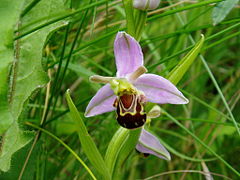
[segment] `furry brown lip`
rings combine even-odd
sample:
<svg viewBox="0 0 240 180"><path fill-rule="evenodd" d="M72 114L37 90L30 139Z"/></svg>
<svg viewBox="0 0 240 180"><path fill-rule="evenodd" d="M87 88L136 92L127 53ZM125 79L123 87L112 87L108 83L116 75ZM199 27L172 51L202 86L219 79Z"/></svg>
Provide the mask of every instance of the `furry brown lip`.
<svg viewBox="0 0 240 180"><path fill-rule="evenodd" d="M117 109L117 120L120 125L128 129L132 129L140 127L144 125L146 121L146 114L144 111L144 109L143 102L141 102L142 98L141 95L133 94L123 94L123 95L118 97L115 101L114 105Z"/></svg>

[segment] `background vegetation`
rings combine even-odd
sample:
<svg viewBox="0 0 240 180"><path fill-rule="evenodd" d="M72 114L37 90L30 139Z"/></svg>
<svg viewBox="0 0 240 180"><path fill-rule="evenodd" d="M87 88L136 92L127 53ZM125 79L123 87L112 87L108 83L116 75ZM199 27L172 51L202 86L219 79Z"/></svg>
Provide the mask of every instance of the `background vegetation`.
<svg viewBox="0 0 240 180"><path fill-rule="evenodd" d="M90 179L89 174L69 151L51 136L30 126L30 122L52 133L66 143L75 153L79 155L93 172L95 171L82 150L77 133L78 129L70 115L64 94L69 88L74 102L78 108L79 112L83 114L90 99L102 85L89 82L89 76L96 74L108 76L114 76L116 72L113 50L113 43L116 33L120 30L125 30L126 25L124 8L121 1L94 0L87 1L37 0L20 0L16 1L0 0L0 92L0 168L1 172L0 179L7 180L18 179ZM145 65L150 72L166 77L169 73L200 38L201 33L205 35L205 42L200 55L194 62L191 67L177 85L190 101L188 105L162 105L164 111L160 117L152 120L150 129L156 133L173 157L170 162L151 156L146 158L134 152L126 162L123 168L123 179L141 179L157 175L151 179L207 179L206 172L211 172L214 179L238 179L240 174L240 165L239 161L240 147L239 115L240 105L239 101L240 95L240 49L240 14L238 1L231 1L232 10L230 4L225 4L221 9L221 0L194 1L190 0L164 0L156 10L148 12L148 20L140 42L144 53ZM89 133L93 138L100 152L104 154L110 140L118 127L114 112L84 119ZM174 120L179 122L226 161L228 166L221 161L178 124Z"/></svg>

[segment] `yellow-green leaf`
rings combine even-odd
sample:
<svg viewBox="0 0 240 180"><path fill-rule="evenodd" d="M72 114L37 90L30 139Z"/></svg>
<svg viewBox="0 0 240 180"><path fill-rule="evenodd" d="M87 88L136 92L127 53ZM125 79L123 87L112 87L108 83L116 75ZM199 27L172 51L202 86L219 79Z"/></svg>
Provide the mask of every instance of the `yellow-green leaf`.
<svg viewBox="0 0 240 180"><path fill-rule="evenodd" d="M169 74L167 78L169 80L174 84L176 85L182 78L183 76L187 71L190 67L192 63L193 63L200 51L204 42L204 36L202 35L201 39L196 44L192 50L181 60L178 64Z"/></svg>

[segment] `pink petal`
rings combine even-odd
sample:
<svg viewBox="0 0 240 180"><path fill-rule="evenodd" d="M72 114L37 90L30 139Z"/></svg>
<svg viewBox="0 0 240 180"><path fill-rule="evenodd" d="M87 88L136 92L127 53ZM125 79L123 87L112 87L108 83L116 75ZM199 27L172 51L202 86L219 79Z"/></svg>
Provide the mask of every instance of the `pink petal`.
<svg viewBox="0 0 240 180"><path fill-rule="evenodd" d="M138 42L132 37L125 32L118 32L114 44L114 50L115 58L117 69L117 77L124 77L128 74L134 72L138 67L143 66L143 56L141 48Z"/></svg>
<svg viewBox="0 0 240 180"><path fill-rule="evenodd" d="M140 90L144 92L148 101L155 103L164 104L168 103L173 104L186 104L189 102L187 98L185 98L183 94L177 89L175 85L174 85L168 80L160 76L152 74L144 74L138 78L134 83L135 87Z"/></svg>
<svg viewBox="0 0 240 180"><path fill-rule="evenodd" d="M157 137L154 136L154 135L147 131L143 128L141 132L140 137L138 141L139 141L136 147L137 151L141 152L142 153L151 154L163 159L167 160L171 160L170 154L169 153L165 148L160 142Z"/></svg>
<svg viewBox="0 0 240 180"><path fill-rule="evenodd" d="M113 104L116 98L116 96L111 89L109 84L105 85L99 89L95 95L90 101L86 109L85 114L86 117L90 117L93 116L107 112L109 112L115 110L115 109L113 106Z"/></svg>

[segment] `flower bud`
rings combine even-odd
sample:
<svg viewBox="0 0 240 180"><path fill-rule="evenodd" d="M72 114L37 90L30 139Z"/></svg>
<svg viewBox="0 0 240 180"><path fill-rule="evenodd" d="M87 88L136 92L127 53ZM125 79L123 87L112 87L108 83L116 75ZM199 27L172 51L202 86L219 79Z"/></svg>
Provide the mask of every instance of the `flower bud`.
<svg viewBox="0 0 240 180"><path fill-rule="evenodd" d="M133 7L137 9L144 10L152 10L157 8L160 2L160 0L133 0Z"/></svg>

